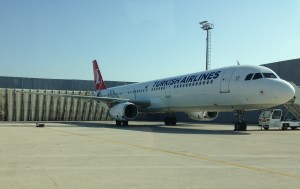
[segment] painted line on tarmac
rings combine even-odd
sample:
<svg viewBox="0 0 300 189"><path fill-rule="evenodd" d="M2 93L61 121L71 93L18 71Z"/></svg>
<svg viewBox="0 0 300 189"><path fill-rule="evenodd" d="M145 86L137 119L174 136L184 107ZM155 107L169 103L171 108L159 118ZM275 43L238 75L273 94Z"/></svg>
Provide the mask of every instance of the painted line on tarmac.
<svg viewBox="0 0 300 189"><path fill-rule="evenodd" d="M275 175L283 176L291 178L298 180L300 180L300 175L295 175L287 173L269 170L252 166L249 166L235 163L221 160L214 159L199 155L179 152L162 149L134 144L119 141L107 138L91 136L77 133L73 132L66 131L50 128L46 128L59 132L66 133L71 135L75 135L83 137L90 138L98 140L107 141L112 143L125 145L128 146L137 148L150 150L152 151L161 152L166 154L170 154L180 156L191 158L203 161L206 161L211 163L225 165L253 171Z"/></svg>

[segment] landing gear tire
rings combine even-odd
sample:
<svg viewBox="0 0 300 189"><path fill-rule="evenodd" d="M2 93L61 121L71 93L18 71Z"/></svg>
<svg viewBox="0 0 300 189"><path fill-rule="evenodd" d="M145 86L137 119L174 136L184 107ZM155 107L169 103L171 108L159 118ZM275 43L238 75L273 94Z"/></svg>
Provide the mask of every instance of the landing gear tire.
<svg viewBox="0 0 300 189"><path fill-rule="evenodd" d="M176 117L171 117L171 125L174 126L177 124L177 121Z"/></svg>
<svg viewBox="0 0 300 189"><path fill-rule="evenodd" d="M240 129L240 124L237 122L235 122L234 131L239 131Z"/></svg>
<svg viewBox="0 0 300 189"><path fill-rule="evenodd" d="M176 117L166 117L164 120L165 125L170 126L175 126L177 124L177 120Z"/></svg>
<svg viewBox="0 0 300 189"><path fill-rule="evenodd" d="M246 131L247 130L247 126L246 122L235 122L234 131Z"/></svg>
<svg viewBox="0 0 300 189"><path fill-rule="evenodd" d="M171 123L170 117L166 117L164 120L165 125L170 125Z"/></svg>
<svg viewBox="0 0 300 189"><path fill-rule="evenodd" d="M266 126L262 128L264 128L264 130L269 130L269 128L270 127Z"/></svg>
<svg viewBox="0 0 300 189"><path fill-rule="evenodd" d="M282 125L282 130L287 130L289 126L289 124L285 123Z"/></svg>
<svg viewBox="0 0 300 189"><path fill-rule="evenodd" d="M242 122L241 125L241 131L246 131L247 130L247 126L246 122Z"/></svg>
<svg viewBox="0 0 300 189"><path fill-rule="evenodd" d="M119 126L123 125L124 126L128 126L128 121L122 121L116 120L116 125Z"/></svg>

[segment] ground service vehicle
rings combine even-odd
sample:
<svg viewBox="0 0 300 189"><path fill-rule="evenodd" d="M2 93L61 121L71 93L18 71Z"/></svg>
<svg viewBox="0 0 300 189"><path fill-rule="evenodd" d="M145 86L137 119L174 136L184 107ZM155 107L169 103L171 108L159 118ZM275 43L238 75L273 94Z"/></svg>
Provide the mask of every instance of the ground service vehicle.
<svg viewBox="0 0 300 189"><path fill-rule="evenodd" d="M288 119L283 121L282 110L280 109L274 109L272 110L263 110L260 115L259 117L259 121L258 125L266 130L267 130L270 128L276 128L284 130L286 130L290 127L293 131L294 130L298 127L300 127L300 120L292 120Z"/></svg>

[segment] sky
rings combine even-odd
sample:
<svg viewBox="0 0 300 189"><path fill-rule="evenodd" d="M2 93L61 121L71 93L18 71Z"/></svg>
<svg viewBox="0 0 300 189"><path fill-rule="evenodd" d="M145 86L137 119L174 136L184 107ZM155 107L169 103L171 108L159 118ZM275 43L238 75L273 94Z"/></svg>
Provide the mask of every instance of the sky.
<svg viewBox="0 0 300 189"><path fill-rule="evenodd" d="M294 0L187 0L61 0L0 0L0 76L28 77L33 78L72 79L93 80L92 60L97 59L104 80L115 81L130 81L139 82L163 78L205 70L206 32L200 28L199 22L206 20L214 24L214 28L211 32L211 69L234 65L238 63L245 65L258 65L285 60L300 58L300 0Z"/></svg>

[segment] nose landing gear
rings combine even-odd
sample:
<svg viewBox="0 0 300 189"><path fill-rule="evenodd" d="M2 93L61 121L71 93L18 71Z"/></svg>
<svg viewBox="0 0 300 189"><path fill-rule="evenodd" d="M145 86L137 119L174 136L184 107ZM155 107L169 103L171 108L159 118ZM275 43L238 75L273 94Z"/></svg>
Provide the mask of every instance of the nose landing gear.
<svg viewBox="0 0 300 189"><path fill-rule="evenodd" d="M247 129L247 125L244 119L244 115L245 111L243 110L237 110L235 111L234 112L235 122L234 131L246 131Z"/></svg>

